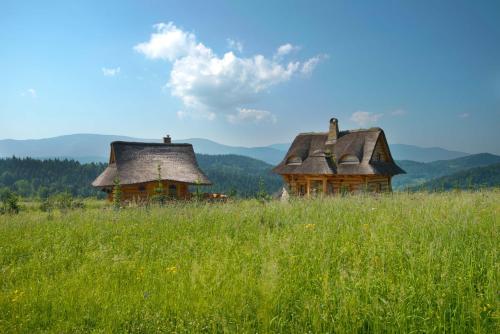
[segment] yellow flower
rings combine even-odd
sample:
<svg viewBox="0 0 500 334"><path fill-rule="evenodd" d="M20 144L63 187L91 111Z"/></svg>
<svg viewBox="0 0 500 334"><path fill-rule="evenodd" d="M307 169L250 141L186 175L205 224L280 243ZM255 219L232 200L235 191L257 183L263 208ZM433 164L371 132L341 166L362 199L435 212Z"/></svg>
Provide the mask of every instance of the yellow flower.
<svg viewBox="0 0 500 334"><path fill-rule="evenodd" d="M316 225L317 224L309 223L305 225L305 228L308 229L314 229Z"/></svg>
<svg viewBox="0 0 500 334"><path fill-rule="evenodd" d="M22 291L20 291L16 289L13 294L13 296L11 300L12 302L16 302L20 298L23 296L24 292Z"/></svg>
<svg viewBox="0 0 500 334"><path fill-rule="evenodd" d="M177 273L177 267L175 266L169 266L171 267L167 267L166 270L166 271L170 273L175 273L173 274Z"/></svg>

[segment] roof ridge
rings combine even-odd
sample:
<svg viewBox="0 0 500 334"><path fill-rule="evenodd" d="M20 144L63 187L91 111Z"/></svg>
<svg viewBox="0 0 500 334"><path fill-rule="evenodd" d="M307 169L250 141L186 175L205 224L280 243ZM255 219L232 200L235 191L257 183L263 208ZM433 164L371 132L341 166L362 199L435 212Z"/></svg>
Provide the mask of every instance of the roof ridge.
<svg viewBox="0 0 500 334"><path fill-rule="evenodd" d="M119 144L133 145L142 146L192 146L192 144L188 143L165 143L157 142L159 143L144 142L140 142L120 141L114 141L110 143L112 144L110 145Z"/></svg>

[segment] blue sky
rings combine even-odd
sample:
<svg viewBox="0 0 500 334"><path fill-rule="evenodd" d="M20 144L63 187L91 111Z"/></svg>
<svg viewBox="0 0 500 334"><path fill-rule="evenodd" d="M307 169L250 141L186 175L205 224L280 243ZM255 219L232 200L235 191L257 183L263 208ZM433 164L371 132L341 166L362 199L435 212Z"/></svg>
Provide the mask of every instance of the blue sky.
<svg viewBox="0 0 500 334"><path fill-rule="evenodd" d="M181 1L7 1L0 4L0 138L40 138L75 133L119 134L156 139L169 132L175 139L201 137L232 145L254 146L291 141L298 132L327 130L329 117L338 117L341 129L382 126L390 142L442 147L469 152L500 152L500 1L486 1Z"/></svg>

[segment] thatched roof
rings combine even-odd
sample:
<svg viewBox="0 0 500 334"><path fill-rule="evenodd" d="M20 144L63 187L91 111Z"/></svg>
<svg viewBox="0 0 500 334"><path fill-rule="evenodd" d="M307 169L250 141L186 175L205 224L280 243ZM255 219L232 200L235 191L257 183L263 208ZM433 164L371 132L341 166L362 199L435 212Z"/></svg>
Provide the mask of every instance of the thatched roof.
<svg viewBox="0 0 500 334"><path fill-rule="evenodd" d="M106 170L97 177L92 184L94 187L105 187L112 186L116 177L118 177L121 185L130 184L134 184L154 181L158 179L158 165L160 165L161 171L161 179L194 184L198 183L204 185L212 184L206 176L200 169L197 163L193 148L191 144L151 143L144 143L116 141L111 143L110 163Z"/></svg>
<svg viewBox="0 0 500 334"><path fill-rule="evenodd" d="M406 172L395 164L390 152L383 130L378 127L365 130L339 131L337 140L332 143L327 143L328 137L328 132L320 133L301 133L296 137L283 160L273 171L279 174L353 175L394 175ZM386 161L375 161L373 155L377 142L384 146L388 156Z"/></svg>

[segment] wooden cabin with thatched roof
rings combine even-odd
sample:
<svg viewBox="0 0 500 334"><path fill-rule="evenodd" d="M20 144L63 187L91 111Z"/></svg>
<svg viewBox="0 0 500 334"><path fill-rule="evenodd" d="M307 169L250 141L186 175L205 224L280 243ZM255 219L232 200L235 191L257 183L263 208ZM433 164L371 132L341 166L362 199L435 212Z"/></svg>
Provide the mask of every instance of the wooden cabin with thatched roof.
<svg viewBox="0 0 500 334"><path fill-rule="evenodd" d="M392 157L384 132L381 128L375 128L355 130L339 131L337 118L331 118L329 132L315 133L302 133L297 135L282 162L272 170L276 173L280 174L288 185L291 193L296 195L327 194L334 194L346 191L351 192L364 191L383 192L392 191L391 178L395 175L406 172L396 165Z"/></svg>
<svg viewBox="0 0 500 334"><path fill-rule="evenodd" d="M151 143L116 141L111 143L109 166L91 183L95 187L100 188L108 194L108 199L112 201L114 182L119 182L123 201L129 201L133 200L142 201L147 200L156 194L161 179L163 194L169 198L184 199L190 198L189 185L211 185L210 181L198 166L192 144L171 143L171 138L167 135L162 143Z"/></svg>

